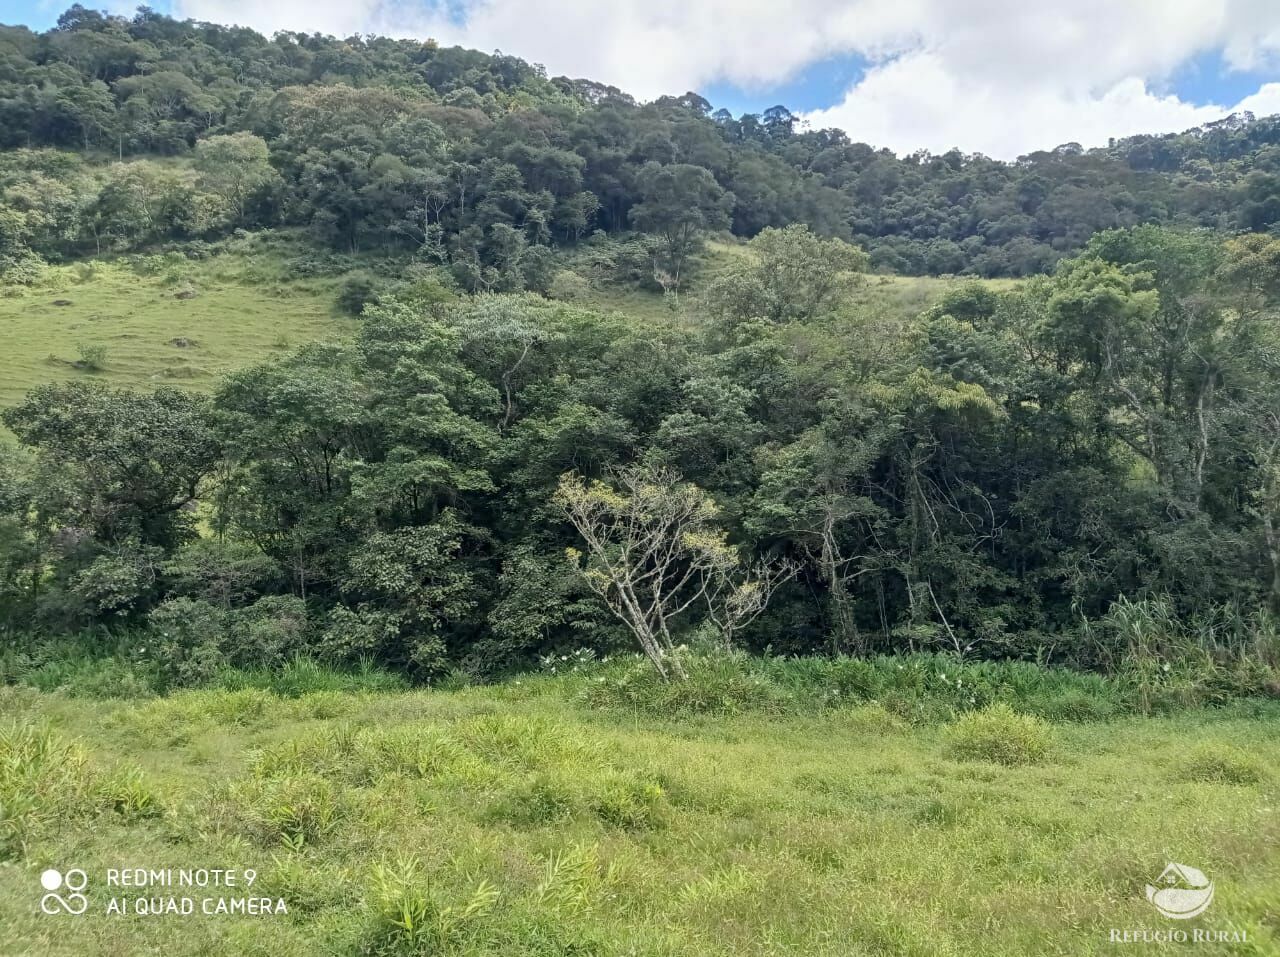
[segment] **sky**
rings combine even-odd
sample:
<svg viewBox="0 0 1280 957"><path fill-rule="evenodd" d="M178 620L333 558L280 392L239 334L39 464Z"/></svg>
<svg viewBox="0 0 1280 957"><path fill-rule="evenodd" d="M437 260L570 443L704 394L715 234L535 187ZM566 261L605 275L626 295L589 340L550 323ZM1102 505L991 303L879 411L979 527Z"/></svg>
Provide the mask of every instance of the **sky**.
<svg viewBox="0 0 1280 957"><path fill-rule="evenodd" d="M358 32L424 38L490 51L498 50L544 65L550 75L584 77L618 86L643 100L693 90L736 114L784 104L815 128L839 127L858 140L904 153L956 149L1006 159L1073 141L1091 147L1125 135L1179 131L1247 109L1260 116L1280 112L1280 2L1274 0L756 0L153 0L151 6L179 17L250 26L267 33L282 29L347 36ZM47 29L67 4L38 0L0 0L0 21ZM84 0L85 4L129 13L137 0Z"/></svg>

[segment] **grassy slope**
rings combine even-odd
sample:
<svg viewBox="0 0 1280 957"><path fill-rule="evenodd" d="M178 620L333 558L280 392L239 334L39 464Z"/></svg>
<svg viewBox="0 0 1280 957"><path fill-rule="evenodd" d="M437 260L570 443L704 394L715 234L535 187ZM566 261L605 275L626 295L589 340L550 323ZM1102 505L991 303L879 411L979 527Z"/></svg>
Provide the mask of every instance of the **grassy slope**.
<svg viewBox="0 0 1280 957"><path fill-rule="evenodd" d="M356 322L335 313L334 300L339 278L298 279L291 275L287 255L298 252L284 239L267 236L243 240L236 250L204 261L162 265L150 271L104 261L51 268L38 287L2 287L0 295L0 409L17 403L29 389L47 382L87 378L121 386L150 389L164 384L209 391L223 374L315 340L349 335ZM855 309L913 315L965 280L922 277L872 277L854 295ZM671 320L670 308L660 295L636 289L611 287L594 290L583 305L624 313L641 322ZM748 253L742 244L712 242L685 298L687 304L696 298L699 286L717 277ZM107 360L99 372L75 367L80 345L105 347ZM196 298L177 299L175 293L190 286ZM188 339L194 346L177 347L175 339Z"/></svg>
<svg viewBox="0 0 1280 957"><path fill-rule="evenodd" d="M1056 726L1049 755L1039 763L1012 767L955 758L944 728L906 726L875 705L833 710L819 718L702 717L665 722L586 709L570 681L535 678L494 688L367 695L327 692L290 700L259 691L199 691L142 703L94 702L0 687L0 709L84 743L90 760L74 781L106 776L107 786L79 813L62 799L79 785L28 767L29 787L41 789L49 819L30 833L24 862L0 868L0 922L11 954L359 953L363 952L527 955L998 955L1111 953L1110 927L1245 929L1251 943L1196 953L1280 954L1280 824L1275 711L1193 712L1171 717ZM103 907L102 870L109 866L256 866L262 891L289 901L287 918L54 918L37 915L38 874L46 866L83 866L97 886L93 908ZM390 862L391 896L460 906L486 881L498 894L492 906L471 917L442 917L437 939L417 951L389 943L377 915L376 863ZM1203 869L1217 884L1217 897L1204 918L1177 925L1156 915L1142 892L1169 859ZM137 793L153 794L157 815L131 820L108 806L138 804ZM1257 765L1217 767L1211 757L1236 747L1253 753ZM109 769L122 763L142 769L134 782ZM299 849L281 840L300 831L310 835Z"/></svg>
<svg viewBox="0 0 1280 957"><path fill-rule="evenodd" d="M313 340L347 334L354 322L334 315L332 283L273 281L255 273L254 263L228 256L183 268L178 282L170 275L142 275L122 263L52 268L40 286L30 289L6 288L0 299L0 337L6 345L0 352L0 407L14 404L31 388L47 382L89 377L115 385L150 388L167 385L209 390L219 375ZM101 372L81 371L73 366L81 344L106 347L106 362ZM187 283L197 292L195 298L183 300L174 296ZM195 345L182 349L171 342L183 337Z"/></svg>

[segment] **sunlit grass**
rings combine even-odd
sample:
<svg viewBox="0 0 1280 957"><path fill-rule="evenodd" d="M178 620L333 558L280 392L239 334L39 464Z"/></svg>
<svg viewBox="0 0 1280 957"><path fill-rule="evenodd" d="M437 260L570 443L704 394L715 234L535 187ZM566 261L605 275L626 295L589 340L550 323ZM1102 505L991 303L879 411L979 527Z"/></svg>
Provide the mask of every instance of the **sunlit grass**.
<svg viewBox="0 0 1280 957"><path fill-rule="evenodd" d="M25 797L57 813L29 815L22 848L0 867L0 925L19 953L187 953L568 955L1108 954L1110 928L1168 928L1142 894L1169 860L1195 865L1216 881L1216 902L1194 927L1246 931L1250 941L1230 953L1271 954L1280 948L1280 711L1268 704L1090 723L1029 724L1033 732L1001 711L977 726L909 722L873 702L831 707L808 716L757 713L667 719L588 705L573 676L443 693L325 691L282 698L264 689L196 691L134 703L73 699L32 690L0 689L0 706L22 727L54 736L42 753L73 746L78 762L55 777L32 777L41 790ZM37 914L39 872L47 866L254 866L262 891L289 902L290 915L258 918L110 918L91 914L71 922ZM1022 729L1034 759L1001 764L1007 749L985 747L1002 726ZM60 801L40 780L61 781L74 800Z"/></svg>
<svg viewBox="0 0 1280 957"><path fill-rule="evenodd" d="M45 383L80 379L138 388L177 387L211 391L221 375L315 340L346 335L356 327L354 321L335 314L332 282L276 280L277 268L266 274L239 257L224 256L147 275L124 263L97 262L50 268L40 286L6 288L0 298L0 335L6 346L0 353L0 408L17 403L29 389ZM76 365L85 346L105 349L100 369L90 371Z"/></svg>

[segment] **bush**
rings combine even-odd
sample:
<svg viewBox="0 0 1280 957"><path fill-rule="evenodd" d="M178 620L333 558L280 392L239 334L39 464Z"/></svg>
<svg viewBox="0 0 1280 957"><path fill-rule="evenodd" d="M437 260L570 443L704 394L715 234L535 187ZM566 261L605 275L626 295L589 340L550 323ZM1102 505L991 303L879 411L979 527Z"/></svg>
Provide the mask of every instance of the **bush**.
<svg viewBox="0 0 1280 957"><path fill-rule="evenodd" d="M24 250L15 255L0 255L0 283L16 286L33 286L39 283L47 271L47 265L41 257L29 251Z"/></svg>
<svg viewBox="0 0 1280 957"><path fill-rule="evenodd" d="M161 550L153 547L138 547L100 556L75 576L69 591L83 603L84 610L95 618L128 615L140 602L144 601L156 583Z"/></svg>
<svg viewBox="0 0 1280 957"><path fill-rule="evenodd" d="M590 286L586 279L571 270L560 270L555 273L549 285L548 292L549 297L558 301L571 302L579 302L589 297L590 293Z"/></svg>
<svg viewBox="0 0 1280 957"><path fill-rule="evenodd" d="M87 371L100 371L104 369L107 363L107 351L105 346L81 343L77 347L77 352L80 358L75 364L77 368Z"/></svg>
<svg viewBox="0 0 1280 957"><path fill-rule="evenodd" d="M399 643L401 624L399 616L388 612L376 611L365 608L351 609L343 605L336 605L329 613L318 646L323 659L334 663L351 665L367 659L382 660Z"/></svg>
<svg viewBox="0 0 1280 957"><path fill-rule="evenodd" d="M211 681L226 661L220 644L226 629L225 615L220 609L207 602L188 598L176 598L164 602L151 611L148 617L152 644L149 657L161 667L169 683L178 686L195 685Z"/></svg>
<svg viewBox="0 0 1280 957"><path fill-rule="evenodd" d="M309 627L305 602L295 596L267 596L260 599L251 606L234 611L229 616L229 625L224 646L226 661L236 667L279 667L293 654L306 645Z"/></svg>
<svg viewBox="0 0 1280 957"><path fill-rule="evenodd" d="M353 316L360 316L368 305L378 303L377 284L369 274L357 273L347 278L342 284L337 299L337 306L343 312Z"/></svg>
<svg viewBox="0 0 1280 957"><path fill-rule="evenodd" d="M1051 742L1051 727L1037 716L1020 714L1004 703L997 703L981 711L965 714L952 723L947 729L951 752L960 759L989 761L1010 766L1040 761L1048 753Z"/></svg>

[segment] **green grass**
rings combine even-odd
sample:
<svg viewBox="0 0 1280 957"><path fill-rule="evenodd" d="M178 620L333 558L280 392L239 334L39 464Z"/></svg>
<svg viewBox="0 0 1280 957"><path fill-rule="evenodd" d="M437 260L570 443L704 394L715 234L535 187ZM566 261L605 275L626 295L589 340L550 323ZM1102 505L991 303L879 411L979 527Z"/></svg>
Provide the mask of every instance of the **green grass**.
<svg viewBox="0 0 1280 957"><path fill-rule="evenodd" d="M334 308L344 274L370 264L363 260L318 253L288 234L262 233L227 242L222 250L204 259L186 259L173 254L86 261L48 268L38 286L0 286L0 334L8 347L0 352L0 409L17 403L33 387L50 382L87 379L117 386L152 389L163 384L209 392L227 372L282 354L308 342L351 335L357 323ZM627 286L607 286L591 290L581 305L647 322L692 322L698 290L748 255L744 244L711 241L677 308L660 294ZM851 302L855 312L912 317L967 280L951 278L869 276ZM1011 281L991 281L1003 287Z"/></svg>
<svg viewBox="0 0 1280 957"><path fill-rule="evenodd" d="M618 312L646 322L694 321L699 293L710 284L753 256L745 242L720 237L709 241L698 255L695 267L683 286L677 303L670 302L661 293L632 286L602 285L591 289L580 303L585 306L607 312ZM845 311L857 314L913 318L935 304L945 295L969 283L978 282L997 290L1013 289L1022 281L1014 279L976 279L972 277L917 277L869 274L853 293Z"/></svg>
<svg viewBox="0 0 1280 957"><path fill-rule="evenodd" d="M1176 928L1245 931L1248 944L1196 951L1256 955L1280 953L1280 707L1262 704L1090 722L1027 720L1003 704L953 720L913 720L891 702L830 702L812 713L696 708L662 718L617 690L591 696L589 686L611 672L587 671L452 691L346 690L302 677L284 696L251 684L139 701L103 701L15 687L0 688L0 710L12 724L0 736L0 802L14 810L0 830L0 924L9 954L297 954L688 955L1088 955L1114 952L1109 929L1175 929L1145 901L1144 886L1172 860L1201 869L1215 881L1217 897L1205 916ZM287 917L104 917L105 867L254 867L260 892L287 900ZM40 871L74 866L89 872L91 911L79 919L38 914ZM121 891L132 897L185 892Z"/></svg>
<svg viewBox="0 0 1280 957"><path fill-rule="evenodd" d="M37 287L5 287L0 298L0 336L7 345L0 353L0 408L16 404L29 389L48 382L89 379L119 386L152 388L164 385L210 391L222 374L284 352L310 341L346 335L355 327L354 320L335 315L333 281L294 281L282 275L279 263L266 268L249 258L224 254L213 259L150 270L125 263L98 262L51 268ZM83 368L82 349L97 347L106 350L99 370ZM194 293L194 298L176 298L183 291Z"/></svg>

